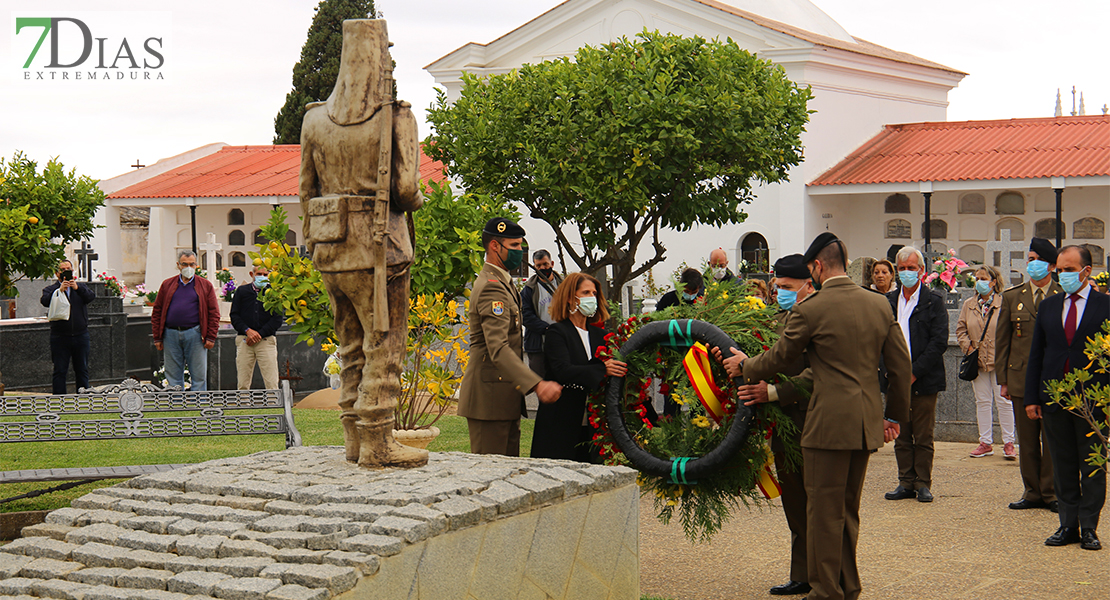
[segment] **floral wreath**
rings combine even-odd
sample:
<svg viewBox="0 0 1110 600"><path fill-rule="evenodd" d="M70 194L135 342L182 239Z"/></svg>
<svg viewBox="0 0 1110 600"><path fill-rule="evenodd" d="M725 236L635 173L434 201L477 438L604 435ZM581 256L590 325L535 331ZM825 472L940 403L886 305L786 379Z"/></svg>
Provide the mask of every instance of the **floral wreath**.
<svg viewBox="0 0 1110 600"><path fill-rule="evenodd" d="M765 351L777 337L775 313L756 297L744 295L745 288L732 283L715 283L693 305L681 305L653 315L633 316L605 336L606 344L594 353L599 359L616 358L629 364L626 378L610 378L608 387L591 395L587 404L588 421L595 430L592 441L608 464L626 464L640 471L638 479L643 494L654 494L657 517L666 525L677 511L686 535L691 541L708 541L741 505L759 504L779 494L769 442L775 434L784 442L789 470L801 465L800 449L793 441L799 429L775 402L753 407L738 406L734 400L739 383L729 379L722 366L707 355L709 348L735 346L752 355ZM658 391L678 405L677 415L656 417L651 406L651 389L658 384ZM796 380L779 375L773 383Z"/></svg>

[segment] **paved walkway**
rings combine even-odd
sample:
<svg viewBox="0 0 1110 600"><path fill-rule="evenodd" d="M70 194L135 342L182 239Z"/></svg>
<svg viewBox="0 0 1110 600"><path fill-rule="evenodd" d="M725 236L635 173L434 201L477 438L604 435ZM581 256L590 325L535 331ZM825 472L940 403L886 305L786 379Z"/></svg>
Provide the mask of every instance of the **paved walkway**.
<svg viewBox="0 0 1110 600"><path fill-rule="evenodd" d="M933 490L937 500L929 505L912 500L886 501L882 495L896 486L896 468L892 443L872 456L865 485L858 556L863 583L862 600L912 599L937 600L1031 599L1042 600L1110 599L1110 550L1084 551L1076 545L1049 549L1042 543L1058 526L1058 516L1046 510L1012 511L1006 505L1020 497L1022 490L1017 462L1004 460L997 445L995 456L972 460L967 454L974 446L966 443L937 443ZM664 527L654 518L651 499L641 498L641 593L679 600L757 599L772 598L766 590L789 579L789 533L780 507L739 513L709 545L690 545L677 522ZM1110 541L1110 518L1104 510L1103 541Z"/></svg>

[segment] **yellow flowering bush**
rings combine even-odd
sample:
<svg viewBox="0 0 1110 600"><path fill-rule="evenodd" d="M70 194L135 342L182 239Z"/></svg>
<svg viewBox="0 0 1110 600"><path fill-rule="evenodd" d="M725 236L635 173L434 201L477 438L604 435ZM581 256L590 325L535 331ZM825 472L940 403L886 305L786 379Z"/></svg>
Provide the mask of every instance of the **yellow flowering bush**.
<svg viewBox="0 0 1110 600"><path fill-rule="evenodd" d="M1110 372L1110 321L1103 323L1102 332L1088 338L1085 349L1085 354L1090 361L1084 369L1076 369L1066 374L1063 380L1053 380L1045 383L1051 399L1049 403L1054 403L1082 418L1089 423L1093 431L1090 435L1097 436L1100 443L1095 445L1092 453L1087 459L1088 464L1107 470L1108 460L1108 437L1110 437L1110 386L1090 382L1094 377L1093 373L1105 374Z"/></svg>
<svg viewBox="0 0 1110 600"><path fill-rule="evenodd" d="M443 293L433 295L423 294L410 298L405 370L402 374L402 391L395 408L396 429L420 429L430 427L449 409L459 386L469 357L469 349L462 346L470 334L465 314L469 306L468 300L461 305L455 300L445 300Z"/></svg>

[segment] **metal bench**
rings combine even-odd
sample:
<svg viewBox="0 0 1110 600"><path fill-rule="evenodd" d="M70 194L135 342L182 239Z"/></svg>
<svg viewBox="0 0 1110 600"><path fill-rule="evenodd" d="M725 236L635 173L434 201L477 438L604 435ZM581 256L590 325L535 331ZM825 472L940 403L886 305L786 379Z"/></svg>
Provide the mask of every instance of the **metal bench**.
<svg viewBox="0 0 1110 600"><path fill-rule="evenodd" d="M295 425L292 412L292 393L286 380L278 390L184 391L174 388L162 388L128 379L121 384L85 389L74 395L0 397L0 443L93 440L109 440L232 435L285 434L286 448L303 445ZM38 469L0 472L0 483L128 478L183 466L162 464L113 467ZM268 409L273 411L244 414L226 414L230 411ZM200 413L191 415L173 415L186 412Z"/></svg>

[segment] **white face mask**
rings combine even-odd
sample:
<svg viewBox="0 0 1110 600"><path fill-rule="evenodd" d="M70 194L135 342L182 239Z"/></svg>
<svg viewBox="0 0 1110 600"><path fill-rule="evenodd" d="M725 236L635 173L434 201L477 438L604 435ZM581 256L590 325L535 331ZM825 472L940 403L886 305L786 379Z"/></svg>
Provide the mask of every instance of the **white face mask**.
<svg viewBox="0 0 1110 600"><path fill-rule="evenodd" d="M181 276L185 279L191 279L195 274L195 267L190 266L184 267L180 269Z"/></svg>
<svg viewBox="0 0 1110 600"><path fill-rule="evenodd" d="M597 297L580 297L577 309L579 313L586 317L591 317L595 315L597 310Z"/></svg>
<svg viewBox="0 0 1110 600"><path fill-rule="evenodd" d="M712 273L715 280L720 281L726 276L727 270L725 267L712 267Z"/></svg>

